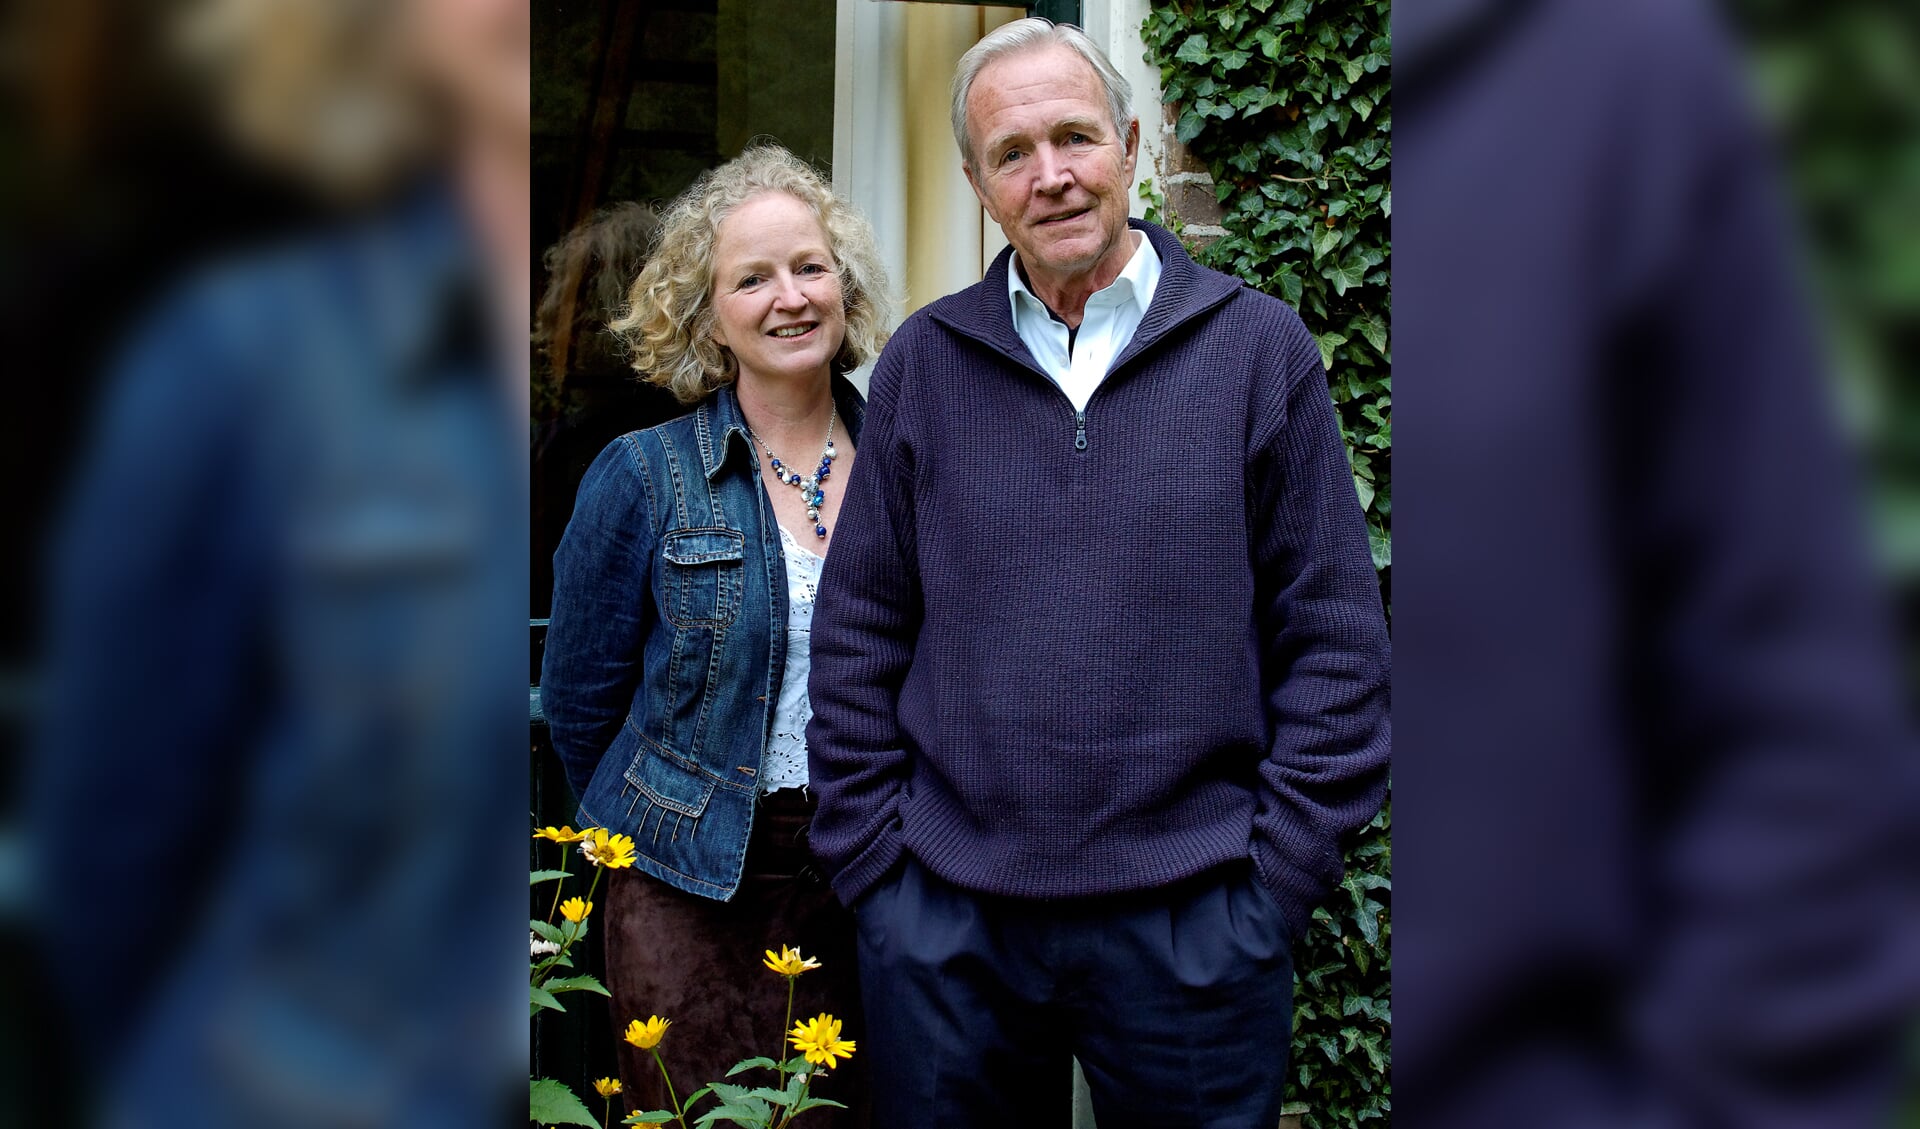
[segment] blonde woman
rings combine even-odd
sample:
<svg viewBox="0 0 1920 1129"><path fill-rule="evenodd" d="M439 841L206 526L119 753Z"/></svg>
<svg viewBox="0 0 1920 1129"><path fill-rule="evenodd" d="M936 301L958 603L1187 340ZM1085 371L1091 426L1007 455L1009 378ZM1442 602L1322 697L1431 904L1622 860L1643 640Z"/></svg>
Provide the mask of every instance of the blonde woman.
<svg viewBox="0 0 1920 1129"><path fill-rule="evenodd" d="M811 168L779 147L759 146L703 176L665 212L657 245L613 328L628 341L641 378L668 388L692 411L668 423L616 439L588 470L554 560L555 587L542 676L543 706L585 822L630 834L639 846L636 872L616 872L602 926L616 1026L656 1013L676 1021L666 1059L685 1090L719 1078L740 1057L770 1054L779 1043L787 997L761 963L761 951L792 943L824 964L800 981L795 1013L834 1012L852 1038L860 1031L851 919L813 866L806 835L812 812L805 743L809 630L815 584L836 530L845 480L857 454L864 403L844 374L877 354L886 337L887 287L869 229ZM623 1046L623 1092L636 1109L667 1108L667 1094L648 1055ZM862 1061L857 1055L820 1092L855 1109L821 1111L823 1124L865 1124Z"/></svg>

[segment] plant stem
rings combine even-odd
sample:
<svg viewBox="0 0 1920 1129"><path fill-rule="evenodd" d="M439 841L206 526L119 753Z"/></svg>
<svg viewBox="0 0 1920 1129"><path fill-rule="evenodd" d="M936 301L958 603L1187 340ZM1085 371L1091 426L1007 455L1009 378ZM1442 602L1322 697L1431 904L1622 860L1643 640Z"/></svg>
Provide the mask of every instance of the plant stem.
<svg viewBox="0 0 1920 1129"><path fill-rule="evenodd" d="M776 1129L786 1129L796 1115L796 1108L805 1103L810 1087L812 1078L818 1071L808 1073L798 1097L793 1106L787 1108Z"/></svg>
<svg viewBox="0 0 1920 1129"><path fill-rule="evenodd" d="M670 1103L675 1113L675 1119L680 1125L682 1129L687 1129L684 1112L681 1107L662 1059L656 1047L650 1051L660 1071L665 1082L669 1093Z"/></svg>
<svg viewBox="0 0 1920 1129"><path fill-rule="evenodd" d="M561 894L567 879L564 877L555 883L555 893L547 921L550 925L558 909ZM562 853L560 869L570 877L570 872L567 866L568 844L559 844Z"/></svg>
<svg viewBox="0 0 1920 1129"><path fill-rule="evenodd" d="M569 926L564 932L564 939L559 951L534 970L532 984L539 985L541 974L558 965L562 958L566 956L572 945L584 932L585 918L579 923L569 922ZM595 894L603 872L602 868L597 868L585 902L590 905ZM559 891L557 889L555 899L557 907ZM564 885L563 879L558 885ZM549 921L551 925L551 912Z"/></svg>
<svg viewBox="0 0 1920 1129"><path fill-rule="evenodd" d="M786 1011L786 1020L781 1029L774 1057L779 1080L775 1088L784 1090L785 1085L785 1075L784 1068L787 1032L791 1029L791 1013L796 977L789 974L786 978L788 982L788 993Z"/></svg>

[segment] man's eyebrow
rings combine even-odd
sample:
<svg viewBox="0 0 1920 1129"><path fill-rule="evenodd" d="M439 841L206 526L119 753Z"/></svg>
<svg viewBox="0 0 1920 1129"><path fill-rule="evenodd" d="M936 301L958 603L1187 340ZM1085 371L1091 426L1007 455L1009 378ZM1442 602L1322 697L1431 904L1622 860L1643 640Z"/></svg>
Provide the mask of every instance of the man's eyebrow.
<svg viewBox="0 0 1920 1129"><path fill-rule="evenodd" d="M1049 135L1075 131L1097 137L1105 135L1108 131L1104 123L1096 118L1072 117L1053 122L1048 128ZM1013 143L1025 141L1030 135L1027 130L1014 130L995 136L983 146L982 152L989 154L999 153Z"/></svg>

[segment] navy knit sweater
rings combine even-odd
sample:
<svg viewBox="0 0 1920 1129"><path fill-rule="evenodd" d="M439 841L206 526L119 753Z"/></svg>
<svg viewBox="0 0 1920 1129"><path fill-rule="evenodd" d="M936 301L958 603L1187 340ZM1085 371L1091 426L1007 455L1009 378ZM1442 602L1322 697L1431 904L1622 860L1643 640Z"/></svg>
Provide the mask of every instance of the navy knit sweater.
<svg viewBox="0 0 1920 1129"><path fill-rule="evenodd" d="M819 802L811 839L843 901L853 902L908 851L942 878L973 891L1037 899L1147 890L1249 856L1297 935L1342 874L1340 843L1374 816L1384 795L1389 753L1389 646L1362 519L1312 337L1287 305L1195 263L1168 233L1138 221L1165 265L1151 309L1082 414L1042 372L1011 324L1003 252L982 282L915 313L888 345L872 378L866 428L824 573L812 627L810 774Z"/></svg>

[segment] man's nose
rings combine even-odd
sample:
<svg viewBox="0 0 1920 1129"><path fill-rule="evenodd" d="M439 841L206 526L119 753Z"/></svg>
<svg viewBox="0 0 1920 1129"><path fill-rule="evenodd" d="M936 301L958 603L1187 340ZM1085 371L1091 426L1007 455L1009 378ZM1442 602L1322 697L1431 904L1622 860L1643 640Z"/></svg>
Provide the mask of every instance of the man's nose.
<svg viewBox="0 0 1920 1129"><path fill-rule="evenodd" d="M1062 154L1051 145L1042 145L1037 150L1034 158L1038 167L1036 190L1047 195L1056 195L1066 190L1073 182L1070 166Z"/></svg>

